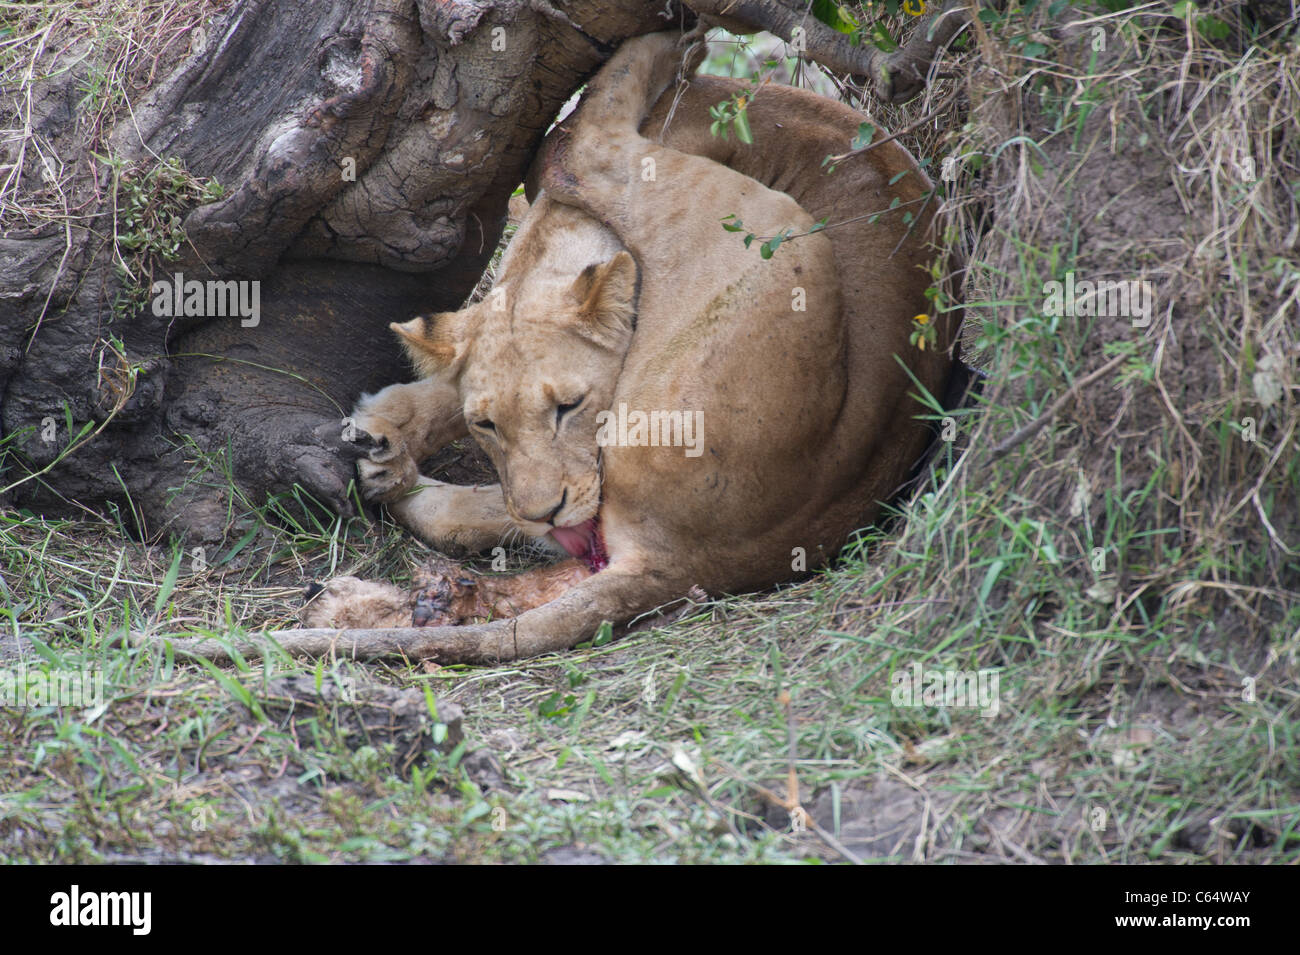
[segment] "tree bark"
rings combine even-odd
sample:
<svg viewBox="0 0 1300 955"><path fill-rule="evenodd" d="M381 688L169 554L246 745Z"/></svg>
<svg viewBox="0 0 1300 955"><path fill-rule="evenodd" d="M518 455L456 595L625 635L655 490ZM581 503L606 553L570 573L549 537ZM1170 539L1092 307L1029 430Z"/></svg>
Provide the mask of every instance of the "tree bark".
<svg viewBox="0 0 1300 955"><path fill-rule="evenodd" d="M78 71L39 89L32 114L12 117L59 151L66 167L91 171L69 184L74 203L90 203L93 216L26 230L10 218L0 242L0 426L12 452L0 488L57 465L9 489L8 502L50 511L116 500L143 536L170 527L205 538L221 538L244 507L298 484L322 504L347 513L352 464L340 442L341 420L359 394L402 378L406 367L387 325L426 311L457 308L473 289L500 239L507 202L551 120L570 95L626 37L666 27L681 11L631 0L573 0L561 11L543 0L241 0L204 28L207 39L125 115L108 137L109 156L76 155ZM187 211L184 243L174 261L149 261L132 282L121 275L124 203L108 157L142 169L173 156L194 176L223 183L225 196ZM257 282L258 318L165 315L171 296L150 294L143 308L113 309L126 288L173 280ZM34 148L22 156L17 205L46 187ZM233 482L198 476L203 457L222 460ZM64 450L87 421L99 432L68 455Z"/></svg>
<svg viewBox="0 0 1300 955"><path fill-rule="evenodd" d="M407 366L387 325L421 313L457 308L474 288L498 244L510 195L560 106L625 39L695 20L674 0L342 0L237 0L209 22L190 24L166 42L175 68L143 97L118 112L118 124L102 142L88 137L78 109L94 63L68 53L67 69L0 109L3 126L30 130L21 143L1 146L16 179L0 211L0 500L51 514L112 503L142 538L170 530L203 539L223 538L243 512L296 485L325 508L352 514L353 448L343 439L343 419L359 395L404 378ZM216 180L225 192L182 208L184 241L165 258L128 253L132 210L127 191L173 158L197 181ZM721 8L753 29L790 24L795 2L689 0L702 15ZM211 301L182 309L192 282L231 282L257 304L257 314L217 317ZM843 66L843 37L815 24L806 53L830 67ZM62 197L65 216L30 217L24 208ZM53 154L64 174L47 176Z"/></svg>

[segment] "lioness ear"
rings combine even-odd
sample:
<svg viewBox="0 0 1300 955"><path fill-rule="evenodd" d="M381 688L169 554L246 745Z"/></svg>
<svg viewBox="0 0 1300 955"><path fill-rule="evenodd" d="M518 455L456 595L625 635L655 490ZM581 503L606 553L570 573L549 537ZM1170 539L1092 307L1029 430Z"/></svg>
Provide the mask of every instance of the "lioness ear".
<svg viewBox="0 0 1300 955"><path fill-rule="evenodd" d="M603 265L588 265L573 283L573 294L579 302L579 320L584 329L600 339L612 334L621 338L624 333L630 333L635 325L635 306L638 274L635 260L627 251L621 251Z"/></svg>
<svg viewBox="0 0 1300 955"><path fill-rule="evenodd" d="M461 358L461 350L458 346L456 331L461 319L460 312L451 312L417 317L405 323L391 323L390 328L397 333L407 354L421 376L426 377L448 369Z"/></svg>

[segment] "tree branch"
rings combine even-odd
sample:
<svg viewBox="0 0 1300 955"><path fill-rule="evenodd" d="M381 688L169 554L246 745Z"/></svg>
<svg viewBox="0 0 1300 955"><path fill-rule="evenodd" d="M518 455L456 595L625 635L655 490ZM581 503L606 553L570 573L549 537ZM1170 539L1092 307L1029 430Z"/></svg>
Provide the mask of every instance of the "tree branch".
<svg viewBox="0 0 1300 955"><path fill-rule="evenodd" d="M903 46L887 55L872 47L853 45L849 38L811 16L805 4L786 5L779 0L687 0L688 5L702 16L726 26L766 30L791 43L795 28L802 29L808 57L833 72L850 74L858 83L869 83L876 97L885 102L902 103L924 90L926 77L936 57L970 19L966 0L947 0L938 12L928 17Z"/></svg>

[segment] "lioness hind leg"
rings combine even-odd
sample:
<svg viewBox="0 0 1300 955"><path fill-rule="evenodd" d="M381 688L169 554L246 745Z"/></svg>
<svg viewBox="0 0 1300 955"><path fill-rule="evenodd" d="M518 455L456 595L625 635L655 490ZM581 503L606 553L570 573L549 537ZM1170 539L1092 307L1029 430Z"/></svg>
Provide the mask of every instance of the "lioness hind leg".
<svg viewBox="0 0 1300 955"><path fill-rule="evenodd" d="M515 617L557 598L578 583L592 575L592 571L581 561L574 559L509 575L485 574L446 560L435 559L417 572L413 580L413 611L409 622L415 626L456 625Z"/></svg>
<svg viewBox="0 0 1300 955"><path fill-rule="evenodd" d="M628 131L636 135L640 125L666 88L681 76L688 76L704 57L704 43L683 45L683 36L672 31L639 36L625 42L591 83L576 116L579 128L599 131L598 140L602 141L610 132Z"/></svg>
<svg viewBox="0 0 1300 955"><path fill-rule="evenodd" d="M684 595L688 586L640 566L613 566L578 583L550 602L510 619L468 625L347 630L324 628L276 631L267 634L290 654L317 657L336 653L363 659L390 656L432 660L444 664L493 664L569 649L594 635L603 621L619 624ZM223 660L230 650L213 639L173 640L176 651ZM261 650L255 643L239 648L245 658L255 658Z"/></svg>
<svg viewBox="0 0 1300 955"><path fill-rule="evenodd" d="M388 503L388 510L401 523L422 539L439 546L461 548L473 552L485 550L503 542L516 528L505 508L503 493L499 484L483 486L465 486L449 484L419 477L414 484L414 490L396 497Z"/></svg>
<svg viewBox="0 0 1300 955"><path fill-rule="evenodd" d="M593 189L609 192L629 187L647 174L641 163L644 147L650 144L640 133L638 128L662 93L680 75L689 75L703 58L703 43L684 48L679 33L656 33L627 40L590 83L577 112L548 136L529 179L557 200L586 209L581 195Z"/></svg>
<svg viewBox="0 0 1300 955"><path fill-rule="evenodd" d="M408 588L398 587L385 581L366 581L350 576L335 578L316 588L298 615L305 628L372 629L460 625L514 617L557 598L593 573L580 561L572 560L511 575L485 575L448 559L432 558L418 567Z"/></svg>

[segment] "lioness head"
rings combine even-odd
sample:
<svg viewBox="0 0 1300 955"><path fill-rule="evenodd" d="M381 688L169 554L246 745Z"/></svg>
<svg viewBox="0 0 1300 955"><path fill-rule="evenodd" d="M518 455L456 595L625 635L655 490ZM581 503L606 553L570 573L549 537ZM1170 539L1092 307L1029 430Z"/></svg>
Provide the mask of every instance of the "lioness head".
<svg viewBox="0 0 1300 955"><path fill-rule="evenodd" d="M571 212L551 214L562 221L548 232L537 228L535 211L513 242L495 288L481 301L458 312L424 316L393 327L422 375L443 375L458 383L466 424L498 469L509 515L525 533L539 537L559 529L554 538L577 556L579 550L566 530L595 519L600 502L601 476L596 414L610 407L634 326L637 268L632 256L607 237L575 242L566 229L573 225Z"/></svg>

